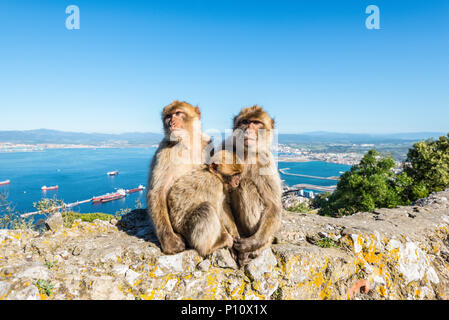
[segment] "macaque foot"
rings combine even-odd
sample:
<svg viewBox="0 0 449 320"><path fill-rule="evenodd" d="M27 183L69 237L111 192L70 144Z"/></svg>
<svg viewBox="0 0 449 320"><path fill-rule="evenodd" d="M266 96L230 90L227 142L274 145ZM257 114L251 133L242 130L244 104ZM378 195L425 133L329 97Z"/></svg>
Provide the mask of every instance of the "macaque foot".
<svg viewBox="0 0 449 320"><path fill-rule="evenodd" d="M260 246L257 240L253 238L239 238L234 240L234 244L233 247L238 251L243 253L244 252L251 252L257 250Z"/></svg>
<svg viewBox="0 0 449 320"><path fill-rule="evenodd" d="M170 234L166 234L161 240L162 250L165 254L175 254L183 251L187 248L186 247L185 243L182 237L174 233Z"/></svg>

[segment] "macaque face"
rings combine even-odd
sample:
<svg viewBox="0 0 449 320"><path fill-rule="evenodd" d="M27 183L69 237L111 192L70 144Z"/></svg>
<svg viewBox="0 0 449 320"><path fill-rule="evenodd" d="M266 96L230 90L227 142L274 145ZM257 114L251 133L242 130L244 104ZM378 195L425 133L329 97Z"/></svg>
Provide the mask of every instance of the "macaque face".
<svg viewBox="0 0 449 320"><path fill-rule="evenodd" d="M234 158L234 163L223 164L223 163L218 164L213 162L209 166L209 171L215 175L221 177L222 181L233 189L238 187L240 182L240 176L243 170L243 166L240 164L236 164Z"/></svg>
<svg viewBox="0 0 449 320"><path fill-rule="evenodd" d="M246 146L252 146L257 144L259 129L265 129L265 126L263 122L257 119L251 118L249 119L244 119L239 123L239 127L244 133L244 142Z"/></svg>
<svg viewBox="0 0 449 320"><path fill-rule="evenodd" d="M236 173L232 175L222 175L223 181L232 189L234 189L238 187L240 183L240 173Z"/></svg>
<svg viewBox="0 0 449 320"><path fill-rule="evenodd" d="M175 135L176 137L181 136L186 129L186 123L187 115L182 109L178 108L172 111L165 116L164 120L164 124L171 134Z"/></svg>
<svg viewBox="0 0 449 320"><path fill-rule="evenodd" d="M240 174L235 174L231 176L228 176L228 183L231 187L233 189L237 188L239 186L240 182Z"/></svg>

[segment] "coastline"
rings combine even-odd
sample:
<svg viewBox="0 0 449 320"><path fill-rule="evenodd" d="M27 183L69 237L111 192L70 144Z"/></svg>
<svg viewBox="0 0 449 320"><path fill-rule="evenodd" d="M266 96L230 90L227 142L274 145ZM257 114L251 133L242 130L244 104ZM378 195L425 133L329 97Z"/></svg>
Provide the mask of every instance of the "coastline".
<svg viewBox="0 0 449 320"><path fill-rule="evenodd" d="M298 163L317 162L323 162L337 164L352 166L356 164L354 161L336 161L321 159L315 159L293 158L276 158L275 161L277 162L294 163Z"/></svg>

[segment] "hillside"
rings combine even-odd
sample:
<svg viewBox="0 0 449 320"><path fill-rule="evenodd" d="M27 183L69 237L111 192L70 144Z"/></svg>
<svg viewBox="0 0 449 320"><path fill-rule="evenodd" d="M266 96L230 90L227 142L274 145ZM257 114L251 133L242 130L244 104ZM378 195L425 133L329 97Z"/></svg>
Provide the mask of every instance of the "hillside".
<svg viewBox="0 0 449 320"><path fill-rule="evenodd" d="M100 145L111 144L137 146L157 144L162 138L162 134L158 133L145 132L145 133L140 132L116 134L68 132L62 131L43 129L36 130L14 131L0 131L0 142L8 142L18 144L71 144ZM445 135L444 133L431 132L392 134L358 134L344 133L322 132L309 132L311 133L291 134L279 134L278 139L278 143L289 144L369 144L405 144L409 145L413 142L438 136Z"/></svg>
<svg viewBox="0 0 449 320"><path fill-rule="evenodd" d="M42 129L37 130L17 131L0 131L0 142L7 142L19 144L72 144L95 145L107 145L111 144L136 146L145 145L143 146L159 143L162 138L162 134L154 133L129 133L115 134L93 133L86 133L70 132Z"/></svg>
<svg viewBox="0 0 449 320"><path fill-rule="evenodd" d="M47 222L50 229L41 235L31 231L0 230L0 299L297 299L449 299L449 189L420 200L413 206L377 210L373 213L360 213L342 218L330 218L311 214L283 213L283 226L276 235L275 244L243 269L239 269L226 250L220 250L204 260L193 250L170 256L161 253L150 221L144 210L136 210L124 216L121 220L84 222L77 219L71 228L62 227L62 216L53 216Z"/></svg>

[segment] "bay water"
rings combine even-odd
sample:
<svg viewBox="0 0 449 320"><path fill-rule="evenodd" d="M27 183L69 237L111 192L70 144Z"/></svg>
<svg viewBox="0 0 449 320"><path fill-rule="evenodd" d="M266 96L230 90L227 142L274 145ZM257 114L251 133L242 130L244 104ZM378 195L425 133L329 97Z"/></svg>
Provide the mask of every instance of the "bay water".
<svg viewBox="0 0 449 320"><path fill-rule="evenodd" d="M0 181L10 179L10 185L0 186L0 193L7 194L8 200L18 212L23 213L34 211L33 203L45 198L56 198L68 203L84 200L111 192L121 188L128 189L136 188L140 184L146 186L150 162L157 148L105 148L89 149L47 149L43 151L27 152L0 153ZM122 209L133 209L140 204L146 207L146 190L130 194L124 198L101 204L88 203L73 207L74 211L83 213L100 212L113 214ZM338 176L344 171L349 170L350 166L316 161L310 162L278 162L279 168L291 168L286 172L324 177ZM337 181L315 179L281 174L281 178L289 185L304 183L324 186L335 185ZM41 192L42 185L50 186L59 185L59 190ZM106 172L119 170L119 175L109 176Z"/></svg>

